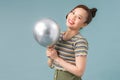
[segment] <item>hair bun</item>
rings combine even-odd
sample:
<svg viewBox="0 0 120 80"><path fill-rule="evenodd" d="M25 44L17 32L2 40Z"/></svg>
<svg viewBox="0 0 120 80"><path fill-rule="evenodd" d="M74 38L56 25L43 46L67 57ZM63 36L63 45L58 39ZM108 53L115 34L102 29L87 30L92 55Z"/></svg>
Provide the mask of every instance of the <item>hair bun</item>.
<svg viewBox="0 0 120 80"><path fill-rule="evenodd" d="M95 17L97 10L97 8L94 8L90 9L90 11L92 15L92 17Z"/></svg>

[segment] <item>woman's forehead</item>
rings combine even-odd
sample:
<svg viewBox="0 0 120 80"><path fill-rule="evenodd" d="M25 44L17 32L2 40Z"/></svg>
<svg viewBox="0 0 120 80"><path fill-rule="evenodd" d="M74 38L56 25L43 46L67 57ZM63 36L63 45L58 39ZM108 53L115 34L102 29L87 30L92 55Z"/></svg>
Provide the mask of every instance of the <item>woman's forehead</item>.
<svg viewBox="0 0 120 80"><path fill-rule="evenodd" d="M73 10L76 14L81 15L87 17L88 14L86 10L82 8L76 8Z"/></svg>

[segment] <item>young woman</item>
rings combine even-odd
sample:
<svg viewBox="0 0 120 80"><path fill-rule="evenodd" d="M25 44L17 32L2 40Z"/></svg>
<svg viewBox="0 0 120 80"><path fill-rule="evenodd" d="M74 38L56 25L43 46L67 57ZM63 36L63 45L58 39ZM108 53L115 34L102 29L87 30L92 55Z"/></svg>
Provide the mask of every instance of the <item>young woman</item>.
<svg viewBox="0 0 120 80"><path fill-rule="evenodd" d="M88 47L88 43L86 39L80 34L80 29L81 29L86 26L91 22L93 17L95 17L95 16L97 9L95 8L90 9L86 6L84 5L78 5L70 11L66 16L66 23L67 29L66 31L61 33L59 40L57 42L54 47L48 47L46 54L49 58L48 60L48 64L50 67L55 69L55 73L54 80L82 80L81 78L85 70L86 65L87 53Z"/></svg>

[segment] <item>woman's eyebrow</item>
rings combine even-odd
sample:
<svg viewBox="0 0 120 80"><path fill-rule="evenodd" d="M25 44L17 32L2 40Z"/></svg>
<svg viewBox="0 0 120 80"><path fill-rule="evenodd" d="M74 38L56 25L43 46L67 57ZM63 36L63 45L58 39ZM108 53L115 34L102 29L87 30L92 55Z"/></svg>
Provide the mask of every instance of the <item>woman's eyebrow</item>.
<svg viewBox="0 0 120 80"><path fill-rule="evenodd" d="M83 16L79 14L76 14L80 17L83 18ZM72 12L78 12L74 10L73 10Z"/></svg>
<svg viewBox="0 0 120 80"><path fill-rule="evenodd" d="M77 15L82 18L83 18L83 16L79 14Z"/></svg>

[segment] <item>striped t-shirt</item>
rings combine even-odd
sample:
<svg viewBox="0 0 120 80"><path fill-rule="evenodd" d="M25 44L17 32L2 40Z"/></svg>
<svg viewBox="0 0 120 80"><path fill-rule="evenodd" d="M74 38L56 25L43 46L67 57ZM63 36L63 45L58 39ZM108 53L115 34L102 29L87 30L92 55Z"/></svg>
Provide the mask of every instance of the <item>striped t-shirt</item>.
<svg viewBox="0 0 120 80"><path fill-rule="evenodd" d="M84 38L79 34L78 34L74 36L69 40L66 41L62 39L64 33L62 33L61 32L60 37L58 41L55 46L56 51L57 50L59 57L60 57L65 60L65 61L74 65L75 65L75 58L76 56L80 56L87 55L88 45L88 43L86 39ZM56 64L58 63L54 61L52 65L55 69L65 70L64 69L64 68L58 64Z"/></svg>

